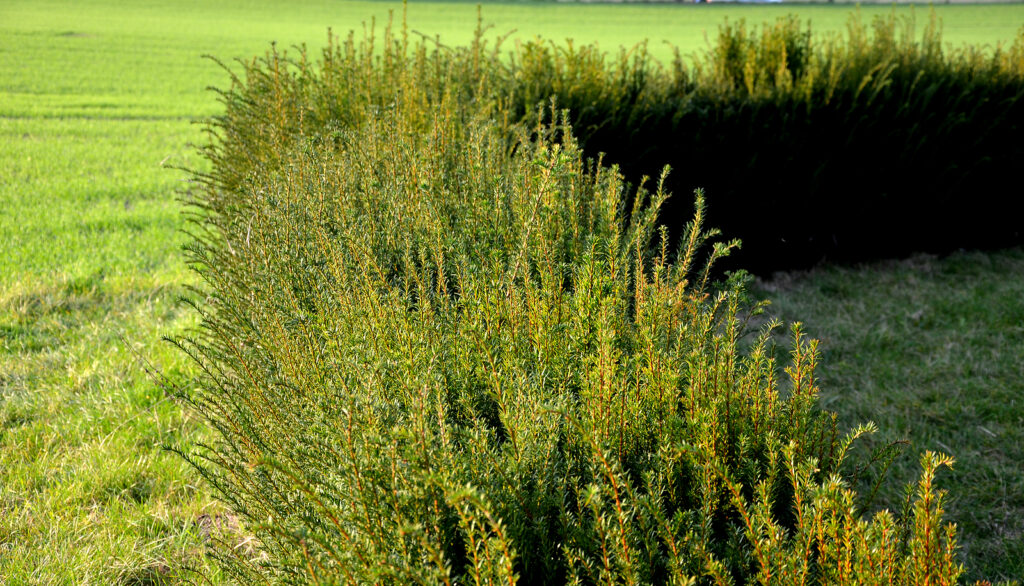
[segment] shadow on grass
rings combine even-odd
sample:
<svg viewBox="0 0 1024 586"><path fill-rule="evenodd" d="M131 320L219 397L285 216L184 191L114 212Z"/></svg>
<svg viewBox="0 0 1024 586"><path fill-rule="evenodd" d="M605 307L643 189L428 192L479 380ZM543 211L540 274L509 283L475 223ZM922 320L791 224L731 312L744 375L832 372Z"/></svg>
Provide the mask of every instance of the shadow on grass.
<svg viewBox="0 0 1024 586"><path fill-rule="evenodd" d="M881 431L859 448L862 454L888 442L905 439L911 443L891 468L889 481L881 488L879 504L898 511L904 498L903 486L916 478L918 454L928 449L951 453L958 463L938 481L949 492L948 517L958 525L968 580L1020 579L1024 571L1024 425L1024 249L990 253L960 252L944 258L928 255L849 268L824 266L810 271L778 274L755 285L756 295L773 301L767 312L782 319L804 321L808 334L821 339L821 404L836 413L845 428L871 419Z"/></svg>

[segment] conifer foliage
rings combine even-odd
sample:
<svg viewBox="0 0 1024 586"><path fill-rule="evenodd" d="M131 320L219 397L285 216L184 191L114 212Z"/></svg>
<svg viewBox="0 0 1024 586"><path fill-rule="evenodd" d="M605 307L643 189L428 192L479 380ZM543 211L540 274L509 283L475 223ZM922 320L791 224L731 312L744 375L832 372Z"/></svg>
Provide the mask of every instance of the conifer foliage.
<svg viewBox="0 0 1024 586"><path fill-rule="evenodd" d="M225 544L216 555L243 583L430 584L795 584L952 584L959 577L954 528L942 522L942 493L933 486L935 472L952 461L943 455L924 454L921 478L904 511L871 513L854 492L847 448L870 424L845 435L816 403L816 344L793 326L790 357L776 360L773 322L753 331L749 325L761 308L744 296L742 274L714 283L709 269L735 247L704 227L704 197L698 191L692 219L674 239L658 223L666 175L630 189L616 168L585 159L568 118L556 109L535 110L528 125L512 117L502 96L504 61L482 38L466 49L444 50L388 33L381 48L370 38L331 43L318 64L272 54L248 64L224 98L225 114L211 124L210 173L197 174L188 257L202 281L191 299L203 322L193 336L175 341L201 368L195 384L182 385L182 397L213 427L215 441L183 452L238 516L257 545L254 551Z"/></svg>

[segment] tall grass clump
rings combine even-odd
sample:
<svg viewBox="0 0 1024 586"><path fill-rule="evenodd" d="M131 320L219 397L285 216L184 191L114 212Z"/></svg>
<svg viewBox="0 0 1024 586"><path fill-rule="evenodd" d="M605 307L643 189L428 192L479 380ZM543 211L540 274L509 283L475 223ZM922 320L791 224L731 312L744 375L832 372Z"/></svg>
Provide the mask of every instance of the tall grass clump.
<svg viewBox="0 0 1024 586"><path fill-rule="evenodd" d="M418 584L910 583L951 584L960 576L954 527L945 524L935 473L952 460L929 452L922 457L923 473L901 512L877 511L850 488L864 467L846 458L848 448L870 425L843 434L816 402L816 345L794 326L790 355L783 370L772 345L774 323L752 333L746 321L761 308L746 301L741 274L716 284L709 269L737 246L704 229L705 202L698 192L694 215L675 240L657 221L666 197L666 174L648 188L628 189L617 169L586 161L569 122L555 111L527 126L512 120L494 92L502 74L480 45L460 52L434 51L400 37L377 49L350 41L331 47L316 73L303 56L289 63L275 55L249 63L233 88L223 93L227 112L211 126L210 173L197 176L188 257L202 281L190 300L203 319L194 335L176 341L203 373L181 389L181 395L215 430L213 443L182 451L242 522L250 548L226 544L215 555L241 582ZM327 77L347 70L347 84Z"/></svg>

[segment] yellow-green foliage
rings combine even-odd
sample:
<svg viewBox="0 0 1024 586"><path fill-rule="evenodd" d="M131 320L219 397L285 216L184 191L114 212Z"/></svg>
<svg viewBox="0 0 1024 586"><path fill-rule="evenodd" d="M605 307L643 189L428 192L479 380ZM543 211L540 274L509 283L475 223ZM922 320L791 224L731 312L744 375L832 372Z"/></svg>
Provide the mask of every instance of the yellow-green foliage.
<svg viewBox="0 0 1024 586"><path fill-rule="evenodd" d="M920 483L905 512L868 515L852 489L846 450L869 426L840 438L831 415L816 407L816 346L794 326L790 364L780 373L772 343L773 323L751 333L746 321L761 309L745 300L742 274L715 285L708 269L737 243L709 242L702 195L675 251L656 217L664 200L663 175L652 190L628 191L617 170L586 161L564 116L542 113L529 128L502 117L500 100L484 100L497 58L479 45L457 52L431 50L387 37L384 53L351 41L329 49L323 75L344 73L345 84L320 83L304 59L290 69L274 57L248 68L244 83L225 95L227 114L213 127L220 137L206 149L214 170L201 178L189 257L203 281L192 301L204 320L193 338L177 341L205 373L181 395L216 429L217 442L186 454L253 534L255 549L223 548L220 560L244 582L477 584L898 583L954 583L961 570L955 556L955 530L942 524L942 495L933 488L933 475L948 458L926 454Z"/></svg>

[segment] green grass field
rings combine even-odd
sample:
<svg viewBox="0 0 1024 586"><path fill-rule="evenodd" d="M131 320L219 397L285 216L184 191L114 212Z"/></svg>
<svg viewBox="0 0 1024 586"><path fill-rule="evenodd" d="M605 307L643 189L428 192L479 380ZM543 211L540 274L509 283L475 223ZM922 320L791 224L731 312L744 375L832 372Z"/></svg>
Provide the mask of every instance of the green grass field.
<svg viewBox="0 0 1024 586"><path fill-rule="evenodd" d="M182 462L160 446L199 439L203 430L146 375L142 357L163 371L181 372L186 362L159 338L195 323L174 299L191 279L178 249L183 240L176 193L185 186L179 167L200 164L188 145L203 139L197 121L218 112L219 104L206 86L226 84L226 75L202 54L247 58L266 50L270 42L322 44L328 25L341 32L402 9L393 2L273 2L266 0L147 2L13 0L0 4L0 242L0 472L0 583L141 584L170 579L183 564L206 568L215 583L221 579L203 558L205 520L223 513ZM870 418L880 423L884 437L912 437L912 453L930 447L953 452L961 464L943 479L953 494L952 515L961 526L971 578L1007 578L1024 576L1024 470L1024 407L1020 399L1024 390L1024 261L1018 252L888 264L860 269L827 269L778 279L761 286L784 319L805 319L812 334L823 336L825 404L849 422ZM591 5L503 3L484 6L483 17L501 33L516 30L515 36L597 41L608 50L649 38L653 54L668 57L665 39L689 52L701 50L723 19L769 20L793 10L812 21L816 31L843 29L850 6L741 6ZM937 6L949 42L993 45L1024 25L1024 5ZM468 40L477 20L475 3L409 3L409 26L454 45ZM864 7L863 17L890 12L889 7ZM913 467L901 463L896 477L908 481Z"/></svg>

